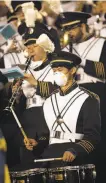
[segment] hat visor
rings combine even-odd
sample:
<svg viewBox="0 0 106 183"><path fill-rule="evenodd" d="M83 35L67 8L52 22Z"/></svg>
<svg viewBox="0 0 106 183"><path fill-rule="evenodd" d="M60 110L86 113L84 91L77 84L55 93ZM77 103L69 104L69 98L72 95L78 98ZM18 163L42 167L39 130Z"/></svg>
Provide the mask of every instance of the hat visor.
<svg viewBox="0 0 106 183"><path fill-rule="evenodd" d="M38 39L31 39L27 40L24 44L26 46L34 44L36 44L36 40Z"/></svg>
<svg viewBox="0 0 106 183"><path fill-rule="evenodd" d="M64 67L68 69L70 69L75 66L75 64L70 62L71 63L68 62L64 62L59 61L55 62L52 62L51 65L52 68L60 67Z"/></svg>

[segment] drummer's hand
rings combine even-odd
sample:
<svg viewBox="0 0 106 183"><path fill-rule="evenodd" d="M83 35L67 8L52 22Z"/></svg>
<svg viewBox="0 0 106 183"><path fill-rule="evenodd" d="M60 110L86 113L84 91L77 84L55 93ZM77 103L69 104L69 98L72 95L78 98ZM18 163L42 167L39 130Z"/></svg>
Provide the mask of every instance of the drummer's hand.
<svg viewBox="0 0 106 183"><path fill-rule="evenodd" d="M32 148L38 144L36 140L34 139L32 139L28 138L28 140L24 139L24 143L27 149L31 151L34 149Z"/></svg>
<svg viewBox="0 0 106 183"><path fill-rule="evenodd" d="M74 154L69 151L65 151L65 153L63 155L63 161L70 162L72 162L76 157Z"/></svg>
<svg viewBox="0 0 106 183"><path fill-rule="evenodd" d="M37 86L37 80L30 74L24 74L24 78L23 79L27 81L33 86Z"/></svg>

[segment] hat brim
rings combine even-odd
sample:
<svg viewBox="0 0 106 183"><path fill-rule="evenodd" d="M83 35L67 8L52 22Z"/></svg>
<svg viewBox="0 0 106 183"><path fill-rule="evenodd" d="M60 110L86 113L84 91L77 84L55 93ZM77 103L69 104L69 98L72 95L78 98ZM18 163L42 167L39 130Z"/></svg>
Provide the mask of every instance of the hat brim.
<svg viewBox="0 0 106 183"><path fill-rule="evenodd" d="M75 67L75 64L73 62L66 60L61 60L63 59L59 60L55 60L51 61L50 65L51 65L52 68L60 67L64 67L70 69L73 67Z"/></svg>
<svg viewBox="0 0 106 183"><path fill-rule="evenodd" d="M68 31L77 27L81 25L83 22L79 21L81 22L70 24L66 24L68 25L62 26L62 28L63 30Z"/></svg>
<svg viewBox="0 0 106 183"><path fill-rule="evenodd" d="M24 43L25 46L32 45L32 44L36 44L36 40L38 39L32 39L34 38L30 39L29 39L25 42Z"/></svg>
<svg viewBox="0 0 106 183"><path fill-rule="evenodd" d="M13 15L15 16L12 16L7 19L8 23L15 20L18 20L17 16Z"/></svg>

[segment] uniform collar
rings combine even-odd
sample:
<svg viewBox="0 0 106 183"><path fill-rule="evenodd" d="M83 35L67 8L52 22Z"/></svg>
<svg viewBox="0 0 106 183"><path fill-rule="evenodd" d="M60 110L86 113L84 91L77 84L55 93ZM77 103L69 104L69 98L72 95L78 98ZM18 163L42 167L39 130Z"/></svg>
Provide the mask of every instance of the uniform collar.
<svg viewBox="0 0 106 183"><path fill-rule="evenodd" d="M85 43L92 40L92 39L97 38L93 35L95 34L90 34L86 36L82 41L78 43L74 43L73 45L77 45Z"/></svg>
<svg viewBox="0 0 106 183"><path fill-rule="evenodd" d="M83 42L87 41L94 37L94 33L90 34L89 34L83 39L82 43Z"/></svg>
<svg viewBox="0 0 106 183"><path fill-rule="evenodd" d="M49 66L49 62L50 63L48 59L44 62L44 63L35 69L34 70L34 71L38 71L44 69L48 64Z"/></svg>
<svg viewBox="0 0 106 183"><path fill-rule="evenodd" d="M64 92L60 89L59 90L61 96L64 96L68 94L74 90L74 89L78 87L77 83L75 81L71 86L67 88Z"/></svg>

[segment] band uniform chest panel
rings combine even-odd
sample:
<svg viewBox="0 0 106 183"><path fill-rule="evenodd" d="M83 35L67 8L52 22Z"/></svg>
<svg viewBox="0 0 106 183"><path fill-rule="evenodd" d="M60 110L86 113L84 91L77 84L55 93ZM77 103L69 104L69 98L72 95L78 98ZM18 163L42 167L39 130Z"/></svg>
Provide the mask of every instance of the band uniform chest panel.
<svg viewBox="0 0 106 183"><path fill-rule="evenodd" d="M22 88L23 86L23 91L25 95L27 98L27 108L33 107L36 106L42 106L43 102L44 104L44 100L40 95L36 95L36 91L35 87L31 86L27 81L24 81L23 85ZM28 73L33 74L31 75L37 79L37 80L42 81L48 81L53 83L53 72L50 66L49 65L47 66L43 69L39 71L34 71L30 69Z"/></svg>
<svg viewBox="0 0 106 183"><path fill-rule="evenodd" d="M84 42L77 44L73 45L73 53L77 54L79 56L83 59L86 59L96 61L98 62L100 58L103 46L105 40L101 38L96 38L94 37Z"/></svg>
<svg viewBox="0 0 106 183"><path fill-rule="evenodd" d="M25 64L26 60L26 58L24 56L23 52L17 53L13 53L15 52L7 54L4 56L4 62L5 68L10 68L14 65L19 64Z"/></svg>
<svg viewBox="0 0 106 183"><path fill-rule="evenodd" d="M44 113L45 119L50 131L50 135L51 139L50 138L50 143L53 143L55 140L55 143L70 142L70 140L68 139L72 138L71 141L75 141L75 137L74 139L76 132L76 127L79 114L79 113L84 102L88 97L89 95L82 90L78 87L70 93L64 96L62 96L58 93L56 93L57 103L58 103L59 113L58 111L55 98L55 94L54 94L45 101L44 106ZM56 140L53 136L53 132L55 131L58 131L62 133L64 133L64 137ZM58 117L58 116L60 112L60 116L63 120L65 122L60 125L58 125L58 123L56 121ZM52 101L51 103L51 99L52 97ZM64 110L62 109L65 108ZM67 103L67 107L66 105ZM55 110L55 112L53 111ZM54 107L54 110L53 109Z"/></svg>

